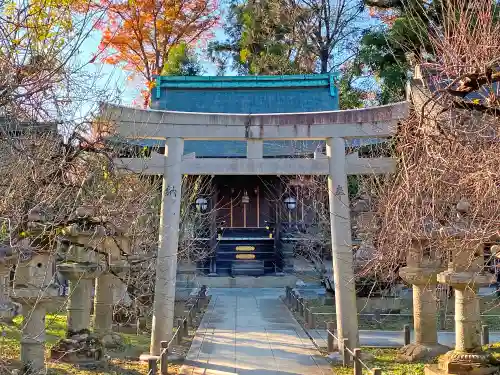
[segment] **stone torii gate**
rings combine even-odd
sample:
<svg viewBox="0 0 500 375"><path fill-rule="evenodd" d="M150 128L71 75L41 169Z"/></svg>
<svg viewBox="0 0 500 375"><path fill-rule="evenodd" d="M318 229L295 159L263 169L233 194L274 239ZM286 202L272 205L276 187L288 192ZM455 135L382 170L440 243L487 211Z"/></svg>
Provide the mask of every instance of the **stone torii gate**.
<svg viewBox="0 0 500 375"><path fill-rule="evenodd" d="M390 158L360 158L356 156L345 156L345 139L360 138L386 138L394 134L397 122L407 116L408 107L407 101L390 105L356 110L279 114L223 114L145 110L107 104L102 104L102 112L118 134L129 139L158 139L166 141L165 155L153 154L151 158L117 159L117 165L138 173L163 176L163 183L159 246L157 259L152 331L150 355L160 354L160 342L171 338L173 327L175 291L182 175L328 175L333 264L338 335L340 339L348 338L351 346L356 347L359 341L353 266L349 201L347 193L347 174L391 173L394 169L395 161ZM184 140L238 140L247 142L247 157L240 159L203 159L190 155L183 156ZM263 159L263 140L326 140L326 155L316 154L313 159L282 158L283 159Z"/></svg>

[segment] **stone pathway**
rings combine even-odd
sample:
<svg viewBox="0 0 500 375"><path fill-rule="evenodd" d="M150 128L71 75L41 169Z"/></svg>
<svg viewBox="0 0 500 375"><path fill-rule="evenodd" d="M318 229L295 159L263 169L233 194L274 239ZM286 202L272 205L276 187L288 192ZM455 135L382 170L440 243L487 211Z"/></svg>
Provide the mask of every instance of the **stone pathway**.
<svg viewBox="0 0 500 375"><path fill-rule="evenodd" d="M283 293L283 289L234 289L210 289L211 301L198 330L180 373L184 375L319 375L333 374L329 365L322 357L306 334L279 298Z"/></svg>

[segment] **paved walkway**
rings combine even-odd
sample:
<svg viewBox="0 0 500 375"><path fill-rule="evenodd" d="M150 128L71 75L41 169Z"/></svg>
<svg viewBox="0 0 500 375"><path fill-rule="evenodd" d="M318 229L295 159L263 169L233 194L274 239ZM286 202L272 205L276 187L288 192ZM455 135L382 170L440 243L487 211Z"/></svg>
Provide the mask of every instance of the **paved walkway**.
<svg viewBox="0 0 500 375"><path fill-rule="evenodd" d="M303 330L279 298L283 291L282 289L210 289L211 301L197 332L180 373L184 375L319 375L333 374L328 364L321 356Z"/></svg>

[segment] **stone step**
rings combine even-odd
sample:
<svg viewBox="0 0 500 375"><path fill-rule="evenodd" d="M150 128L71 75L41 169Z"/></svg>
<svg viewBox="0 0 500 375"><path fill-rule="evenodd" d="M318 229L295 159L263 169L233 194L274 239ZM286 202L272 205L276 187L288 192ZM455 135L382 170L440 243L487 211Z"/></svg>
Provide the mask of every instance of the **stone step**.
<svg viewBox="0 0 500 375"><path fill-rule="evenodd" d="M234 262L232 263L231 272L233 276L238 276L242 275L251 276L261 276L265 273L264 262L261 260L254 260L252 261L246 261Z"/></svg>
<svg viewBox="0 0 500 375"><path fill-rule="evenodd" d="M280 276L268 275L263 276L208 276L196 276L196 283L200 285L206 285L210 288L283 288L286 286L294 287L298 278L293 275L284 275Z"/></svg>

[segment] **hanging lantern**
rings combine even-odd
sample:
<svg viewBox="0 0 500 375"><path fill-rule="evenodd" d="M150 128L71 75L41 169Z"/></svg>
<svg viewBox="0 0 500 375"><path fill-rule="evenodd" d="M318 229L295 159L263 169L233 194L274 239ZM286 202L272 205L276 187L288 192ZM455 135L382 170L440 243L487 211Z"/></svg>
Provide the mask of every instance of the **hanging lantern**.
<svg viewBox="0 0 500 375"><path fill-rule="evenodd" d="M208 206L208 202L206 198L200 197L198 198L197 198L195 202L197 211L200 212L204 212L207 210Z"/></svg>
<svg viewBox="0 0 500 375"><path fill-rule="evenodd" d="M293 197L290 196L284 199L284 203L287 209L291 211L295 209L297 204L296 201L297 200Z"/></svg>
<svg viewBox="0 0 500 375"><path fill-rule="evenodd" d="M248 204L250 201L247 191L245 190L243 195L242 198L242 203L244 204Z"/></svg>

